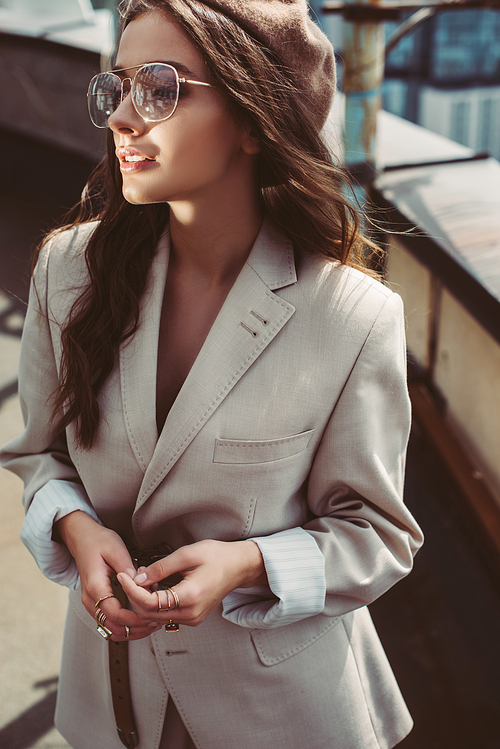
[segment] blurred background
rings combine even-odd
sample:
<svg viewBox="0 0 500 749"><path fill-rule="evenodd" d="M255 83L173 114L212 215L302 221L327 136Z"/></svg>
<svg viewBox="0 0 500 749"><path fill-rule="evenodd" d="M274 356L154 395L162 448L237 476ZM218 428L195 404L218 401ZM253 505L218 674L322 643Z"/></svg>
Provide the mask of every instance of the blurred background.
<svg viewBox="0 0 500 749"><path fill-rule="evenodd" d="M410 0L370 2L312 0L311 13L335 45L339 70L339 91L324 136L357 183L357 193L377 228L370 231L387 252L377 265L391 287L402 295L406 307L410 390L415 418L408 458L406 501L426 533L426 544L417 557L414 572L370 608L415 722L415 729L400 746L404 749L500 749L500 164L500 1L417 4ZM30 259L39 240L79 198L89 173L104 154L104 133L91 126L86 109L86 90L91 76L108 66L116 28L116 2L107 0L0 0L0 444L23 429L17 398L17 364L29 282ZM0 617L0 748L67 749L67 745L52 725L67 592L45 580L18 539L22 518L20 481L0 468L0 571L2 579Z"/></svg>

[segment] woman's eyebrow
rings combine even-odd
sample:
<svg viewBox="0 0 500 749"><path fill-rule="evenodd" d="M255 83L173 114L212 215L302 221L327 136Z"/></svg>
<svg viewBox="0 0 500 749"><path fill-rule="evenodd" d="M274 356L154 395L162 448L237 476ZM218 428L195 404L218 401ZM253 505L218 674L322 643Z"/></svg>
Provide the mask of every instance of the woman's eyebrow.
<svg viewBox="0 0 500 749"><path fill-rule="evenodd" d="M190 76L196 76L196 74L192 71L185 65L179 62L170 60L154 60L150 62L145 62L135 66L123 67L117 64L112 68L112 72L132 70L143 66L149 64L161 63L170 65L176 69L178 73Z"/></svg>

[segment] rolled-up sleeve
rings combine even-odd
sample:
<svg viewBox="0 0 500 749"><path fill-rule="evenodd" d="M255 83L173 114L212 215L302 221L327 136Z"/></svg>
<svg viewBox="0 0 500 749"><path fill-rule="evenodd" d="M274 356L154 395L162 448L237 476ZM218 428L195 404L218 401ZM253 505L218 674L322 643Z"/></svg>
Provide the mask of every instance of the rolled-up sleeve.
<svg viewBox="0 0 500 749"><path fill-rule="evenodd" d="M286 625L321 612L324 608L326 588L325 579L325 559L313 537L300 527L287 530L271 535L252 539L259 547L263 557L268 580L268 587L262 586L232 591L223 601L223 616L228 620L243 627L258 628L272 628Z"/></svg>
<svg viewBox="0 0 500 749"><path fill-rule="evenodd" d="M80 581L76 563L65 545L55 542L52 538L53 525L56 521L77 510L84 511L98 523L102 524L100 520L90 504L83 487L68 481L56 480L51 480L37 491L31 503L23 524L20 535L21 540L33 556L42 573L50 580L73 590L80 588Z"/></svg>

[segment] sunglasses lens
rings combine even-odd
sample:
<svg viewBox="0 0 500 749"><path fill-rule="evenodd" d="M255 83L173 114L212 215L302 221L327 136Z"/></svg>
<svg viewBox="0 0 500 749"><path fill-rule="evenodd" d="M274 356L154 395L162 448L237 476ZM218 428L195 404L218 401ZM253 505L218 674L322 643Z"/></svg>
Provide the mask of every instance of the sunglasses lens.
<svg viewBox="0 0 500 749"><path fill-rule="evenodd" d="M158 63L143 66L134 77L132 85L132 96L135 109L144 120L154 122L165 120L173 114L177 104L179 93L179 85L176 71L170 65ZM108 119L118 107L121 101L121 79L113 73L102 73L94 77L90 84L88 92L88 107L91 120L96 127L103 128L108 127Z"/></svg>
<svg viewBox="0 0 500 749"><path fill-rule="evenodd" d="M144 120L153 122L164 120L171 116L175 109L179 94L177 77L174 69L167 64L149 64L139 70L133 82L132 92L135 108Z"/></svg>
<svg viewBox="0 0 500 749"><path fill-rule="evenodd" d="M96 127L103 128L108 127L108 117L116 110L120 103L121 93L121 81L117 76L111 73L103 73L94 77L90 84L88 92L88 107L91 120Z"/></svg>

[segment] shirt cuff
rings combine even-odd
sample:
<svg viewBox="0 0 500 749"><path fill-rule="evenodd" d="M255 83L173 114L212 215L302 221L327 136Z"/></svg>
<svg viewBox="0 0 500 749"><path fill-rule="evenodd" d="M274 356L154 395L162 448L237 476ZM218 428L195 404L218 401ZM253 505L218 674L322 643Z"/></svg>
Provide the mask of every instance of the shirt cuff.
<svg viewBox="0 0 500 749"><path fill-rule="evenodd" d="M263 557L269 585L235 589L222 600L223 617L229 621L243 627L264 629L280 627L323 612L326 595L325 560L314 538L302 528L298 527L264 537L250 539L259 545Z"/></svg>
<svg viewBox="0 0 500 749"><path fill-rule="evenodd" d="M21 540L31 553L44 576L51 580L72 590L77 590L80 586L80 580L75 561L66 546L52 540L53 526L56 521L77 510L81 510L85 512L101 525L103 525L91 505L85 491L82 486L66 480L52 479L36 492L30 505L20 533Z"/></svg>

